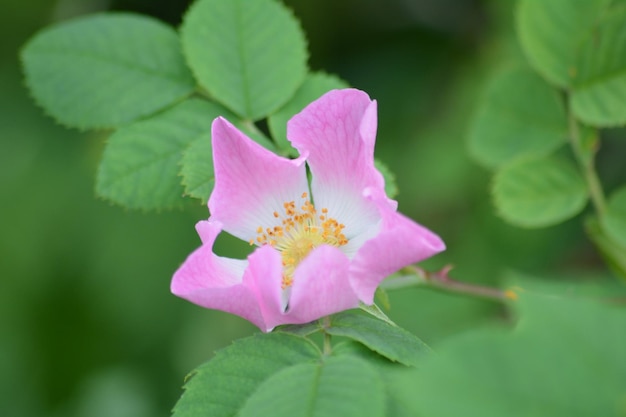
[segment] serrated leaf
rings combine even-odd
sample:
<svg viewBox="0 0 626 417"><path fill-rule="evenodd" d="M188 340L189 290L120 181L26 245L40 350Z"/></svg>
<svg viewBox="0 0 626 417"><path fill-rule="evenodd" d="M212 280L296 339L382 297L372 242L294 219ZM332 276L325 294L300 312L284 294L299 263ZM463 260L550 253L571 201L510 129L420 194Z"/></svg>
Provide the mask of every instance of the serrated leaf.
<svg viewBox="0 0 626 417"><path fill-rule="evenodd" d="M601 127L607 127L626 124L626 7L619 7L608 11L606 17L599 22L597 28L587 36L581 47L577 62L575 76L573 80L573 90L571 98L572 108L577 117L584 122L591 125Z"/></svg>
<svg viewBox="0 0 626 417"><path fill-rule="evenodd" d="M316 347L304 338L281 333L256 335L236 342L231 346L219 351L214 358L194 371L186 384L184 393L174 408L173 417L196 417L200 416L223 417L231 417L238 414L242 409L245 401L267 381L282 370L300 364L319 360L320 352Z"/></svg>
<svg viewBox="0 0 626 417"><path fill-rule="evenodd" d="M288 101L303 81L307 71L306 62L307 56L305 39L297 21L283 5L274 0L199 0L187 12L181 30L184 51L190 65L200 84L218 101L243 118L257 120L266 116Z"/></svg>
<svg viewBox="0 0 626 417"><path fill-rule="evenodd" d="M268 118L268 125L271 133L278 146L285 153L295 157L298 153L292 148L290 143L287 139L287 123L293 116L301 111L309 104L320 97L328 91L335 89L347 88L348 84L337 77L323 73L309 73L303 83L292 98L282 107Z"/></svg>
<svg viewBox="0 0 626 417"><path fill-rule="evenodd" d="M300 364L281 370L265 381L245 403L239 417L271 416L276 417L383 417L385 413L384 387L379 375L368 362L353 356L328 357L318 364L309 363Z"/></svg>
<svg viewBox="0 0 626 417"><path fill-rule="evenodd" d="M581 42L589 33L610 4L612 0L521 0L518 5L517 16L518 33L522 47L532 66L550 82L560 87L568 87L571 83L571 78L575 73L575 66L578 52Z"/></svg>
<svg viewBox="0 0 626 417"><path fill-rule="evenodd" d="M394 386L403 399L416 415L446 417L459 416L502 417L549 416L553 417L622 416L626 414L626 360L624 354L626 343L626 310L617 306L583 298L573 299L523 294L518 303L520 319L514 334L491 328L473 331L452 339L438 347L437 352L424 360L419 370L409 370L395 380Z"/></svg>
<svg viewBox="0 0 626 417"><path fill-rule="evenodd" d="M183 59L177 34L174 29L157 20L143 16L125 13L107 13L80 18L49 27L36 34L25 46L21 53L27 84L36 100L50 115L67 126L82 128L116 127L161 110L190 94L195 89L195 82Z"/></svg>
<svg viewBox="0 0 626 417"><path fill-rule="evenodd" d="M118 130L108 140L98 172L96 183L96 192L101 196L120 205L135 209L163 209L182 206L184 190L180 182L179 172L182 155L188 145L209 132L214 118L223 113L221 106L199 99L190 99L149 119L144 120Z"/></svg>
<svg viewBox="0 0 626 417"><path fill-rule="evenodd" d="M375 158L374 163L376 168L382 175L384 179L385 183L385 192L389 198L393 198L397 196L399 192L395 176L393 172L388 168L386 164Z"/></svg>
<svg viewBox="0 0 626 417"><path fill-rule="evenodd" d="M200 199L203 204L207 202L214 186L214 171L212 153L211 136L210 132L202 135L196 140L184 151L181 163L182 167L181 169L182 183L185 189L185 194L195 198Z"/></svg>
<svg viewBox="0 0 626 417"><path fill-rule="evenodd" d="M564 104L557 91L530 70L520 68L503 72L490 83L473 120L468 136L470 152L475 159L489 168L496 168L516 158L533 155L538 156L546 155L566 142L567 134L567 118Z"/></svg>
<svg viewBox="0 0 626 417"><path fill-rule="evenodd" d="M430 348L413 334L397 326L393 326L378 319L351 311L348 311L331 316L331 322L329 327L324 330L331 335L346 337L359 342L381 355L389 359L409 366L417 364L423 356L430 352Z"/></svg>
<svg viewBox="0 0 626 417"><path fill-rule="evenodd" d="M397 392L394 386L395 380L407 370L407 367L401 364L394 363L372 351L355 341L349 340L340 343L334 346L332 354L335 356L347 355L360 357L365 360L377 370L384 383L386 402L386 409L385 416L392 417L415 417L415 415L404 403L404 399Z"/></svg>
<svg viewBox="0 0 626 417"><path fill-rule="evenodd" d="M547 158L519 161L505 167L496 174L493 184L493 193L494 203L500 215L511 224L524 227L543 227L559 223L578 214L584 208L588 197L586 185L583 179L571 162L562 158L552 157Z"/></svg>

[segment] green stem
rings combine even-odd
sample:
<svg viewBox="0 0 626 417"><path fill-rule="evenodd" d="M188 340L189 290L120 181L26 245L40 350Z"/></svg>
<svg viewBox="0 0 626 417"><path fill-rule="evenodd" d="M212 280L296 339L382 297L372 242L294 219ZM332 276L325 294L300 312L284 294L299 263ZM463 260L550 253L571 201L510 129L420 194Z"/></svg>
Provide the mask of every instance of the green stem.
<svg viewBox="0 0 626 417"><path fill-rule="evenodd" d="M332 352L331 336L327 331L326 333L325 329L330 327L330 318L331 317L327 316L323 318L324 323L323 324L324 331L323 352L325 356L330 356Z"/></svg>
<svg viewBox="0 0 626 417"><path fill-rule="evenodd" d="M324 355L328 356L332 354L331 336L330 334L325 332L324 335L324 350L323 348Z"/></svg>
<svg viewBox="0 0 626 417"><path fill-rule="evenodd" d="M582 171L588 187L592 203L599 217L602 217L606 211L606 201L600 180L595 169L595 161L594 163L595 150L587 153L583 148L582 139L580 135L580 131L572 110L568 107L568 125L570 142L575 156Z"/></svg>

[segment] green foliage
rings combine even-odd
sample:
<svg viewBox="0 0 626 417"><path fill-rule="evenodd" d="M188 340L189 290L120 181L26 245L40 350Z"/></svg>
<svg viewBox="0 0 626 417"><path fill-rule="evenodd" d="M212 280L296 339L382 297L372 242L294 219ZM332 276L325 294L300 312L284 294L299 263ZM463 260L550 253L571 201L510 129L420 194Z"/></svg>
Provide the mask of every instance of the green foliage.
<svg viewBox="0 0 626 417"><path fill-rule="evenodd" d="M583 179L572 164L566 159L554 157L517 161L505 167L496 174L493 186L494 202L501 216L513 224L524 227L543 227L561 222L579 213L585 206L587 199L587 190Z"/></svg>
<svg viewBox="0 0 626 417"><path fill-rule="evenodd" d="M606 213L601 181L595 170L595 157L601 143L597 128L626 124L626 5L623 1L599 0L520 0L517 9L517 34L523 50L531 66L558 89L553 89L529 71L519 70L506 72L492 82L474 118L469 135L469 150L477 160L496 172L492 188L496 207L503 218L514 225L526 227L541 227L557 224L579 213L590 195L597 216L587 221L587 233L610 263L622 275L626 269L626 261L621 254L625 248L623 209L619 198L613 198ZM578 166L550 156L568 138Z"/></svg>
<svg viewBox="0 0 626 417"><path fill-rule="evenodd" d="M66 125L82 128L120 127L110 138L100 166L96 186L98 194L111 201L130 208L157 209L181 207L183 194L206 201L212 189L213 172L210 142L210 125L213 117L224 116L253 139L269 149L276 148L251 122L240 119L258 119L272 113L288 101L300 86L306 74L306 44L297 21L282 5L273 0L204 0L198 2L187 14L183 28L183 43L188 60L200 83L216 100L235 110L241 117L210 101L192 100L168 109L192 93L197 86L182 55L178 34L171 28L153 19L132 14L112 13L84 17L43 30L24 47L22 55L28 85L36 99L52 116ZM342 85L337 81L329 82L328 88Z"/></svg>
<svg viewBox="0 0 626 417"><path fill-rule="evenodd" d="M151 114L172 104L190 94L195 88L194 81L184 62L177 34L173 29L154 19L133 14L111 13L90 16L59 24L43 30L30 40L21 52L27 84L36 100L51 115L60 122L68 126L82 128L98 128L119 126Z"/></svg>
<svg viewBox="0 0 626 417"><path fill-rule="evenodd" d="M41 32L24 48L22 57L28 86L39 103L62 124L83 128L120 127L110 138L99 173L98 192L108 200L136 209L180 207L184 194L206 202L213 180L210 127L213 116L222 115L264 146L274 148L252 122L269 115L268 124L282 154L294 155L285 137L285 120L328 89L343 86L341 81L320 73L304 78L306 53L303 38L292 16L277 2L256 0L221 2L201 0L188 14L183 27L188 63L183 60L176 31L154 20L126 14L110 14L78 19ZM439 355L424 355L430 350L411 333L367 316L347 312L332 318L328 329L315 322L289 331L317 340L320 330L348 340L324 354L310 341L292 334L259 335L225 348L195 373L175 411L175 416L218 415L395 416L442 415L460 403L449 415L624 415L623 310L575 300L523 296L520 303L520 325L513 334L487 329L442 344ZM469 68L470 60L436 58L423 48L416 54L428 73L440 73L447 89L423 87L433 80L412 72L402 79L397 68L407 68L406 52L394 65L393 54L378 55L364 42L362 55L371 64L338 63L349 79L351 66L365 68L356 72L357 83L382 93L382 79L397 93L386 124L400 140L383 144L406 160L407 170L399 179L412 186L412 178L424 177L452 201L433 204L428 196L419 201L452 226L444 233L462 278L496 280L498 268L511 266L511 258L492 234L503 234L514 252L542 256L550 266L562 261L552 255L564 248L545 242L528 232L524 241L510 239L511 229L490 225L473 187L473 171L467 169L455 138L468 110L479 104L470 142L474 157L496 171L496 203L505 206L514 224L552 225L579 212L589 191L572 165L549 155L566 141L564 101L570 100L569 116L581 134L570 134L573 143L580 139L581 169L592 167L601 136L578 121L598 127L624 124L624 9L607 9L609 1L581 0L524 0L518 10L520 38L533 68L558 88L552 89L530 71L518 70L499 76L482 103L455 84L456 68ZM106 334L129 333L146 346L160 347L155 356L168 355L162 346L172 345L182 364L234 336L237 320L192 309L197 316L177 316L179 305L167 298L149 303L137 302L151 292L164 295L162 283L155 286L144 278L158 275L155 260L167 271L183 257L185 245L198 245L193 234L187 243L180 232L189 219L171 212L158 218L165 240L179 243L140 251L123 237L126 223L151 229L156 217L119 217L102 204L76 205L75 200L89 196L81 158L73 153L74 169L67 174L68 152L78 148L50 140L56 138L28 118L25 126L11 119L1 126L4 138L18 137L7 146L2 167L8 178L30 178L31 182L11 184L3 218L8 219L3 247L9 267L0 275L25 277L29 280L7 280L2 317L19 318L10 329L0 368L7 368L6 397L34 404L32 415L115 414L127 397L149 402L130 385L116 382L117 398L95 384L96 398L74 410L68 398L29 388L28 378L42 380L41 388L60 387L75 393L85 387L71 371L73 364L90 377L110 362L86 367L108 342ZM460 308L456 297L426 292L408 294L404 310L395 303L393 313L429 337L466 330L495 309L477 304ZM587 231L611 264L626 277L625 216L624 186L610 197L605 211L587 219ZM151 384L149 392L174 392L171 368L152 369L138 382ZM75 326L73 320L96 332L83 343L72 343L71 333L54 331L56 322ZM57 219L72 220L36 223L34 194ZM386 180L387 193L392 197L397 189L388 169L376 161ZM187 98L197 86L187 65L191 65L203 89L204 100ZM426 131L438 139L424 146L410 141ZM14 115L20 113L13 94L7 92L4 104ZM427 123L414 123L425 107L438 115ZM126 364L154 366L152 362L140 363L131 348ZM458 203L458 195L461 190L477 214ZM59 404L58 410L37 410L38 402ZM38 315L45 316L39 335L31 325ZM472 55L451 53L432 43L437 56ZM466 85L480 85L475 75L462 75ZM202 319L216 316L210 335ZM85 224L92 230L92 244L85 244ZM160 410L169 407L170 398L158 398ZM422 76L426 82L413 90L412 82ZM407 365L425 367L425 373L407 369ZM69 347L76 346L76 355L62 355ZM50 290L64 295L51 302ZM75 286L76 274L85 285ZM152 407L139 414L154 415ZM400 128L404 114L408 128Z"/></svg>
<svg viewBox="0 0 626 417"><path fill-rule="evenodd" d="M332 335L346 337L361 343L379 354L391 360L407 365L416 365L424 355L430 352L430 348L414 335L401 328L389 324L370 316L350 311L331 316L331 325L325 330Z"/></svg>
<svg viewBox="0 0 626 417"><path fill-rule="evenodd" d="M214 187L214 171L212 154L211 133L205 133L195 140L191 144L184 152L181 162L181 169L182 183L185 190L185 194L195 198L200 199L202 203L206 203Z"/></svg>
<svg viewBox="0 0 626 417"><path fill-rule="evenodd" d="M325 93L333 89L348 88L347 83L334 76L323 73L309 73L303 83L292 98L282 107L268 118L268 123L270 131L279 148L283 153L295 156L295 152L287 138L287 123L293 116L301 111L310 103L317 99Z"/></svg>
<svg viewBox="0 0 626 417"><path fill-rule="evenodd" d="M623 105L626 93L626 8L622 3L610 8L611 0L556 0L552 1L532 0L522 0L519 5L518 16L518 25L520 41L530 62L536 70L557 86L571 91L571 105L574 112L583 122L600 127L626 124L626 111Z"/></svg>
<svg viewBox="0 0 626 417"><path fill-rule="evenodd" d="M584 122L595 126L604 127L626 124L626 5L606 11L606 15L597 23L597 28L587 36L580 48L580 53L577 61L576 72L573 82L572 108L575 114Z"/></svg>
<svg viewBox="0 0 626 417"><path fill-rule="evenodd" d="M404 403L404 399L399 395L397 390L394 385L399 375L401 375L408 369L404 366L395 364L376 354L359 343L349 340L336 345L333 350L333 354L338 356L345 355L356 356L365 360L378 371L379 376L383 379L384 393L386 398L385 417L415 417L415 415Z"/></svg>
<svg viewBox="0 0 626 417"><path fill-rule="evenodd" d="M315 346L303 338L282 333L258 335L237 341L233 345L218 352L214 358L197 369L186 384L184 393L174 408L173 417L194 417L201 416L224 417L238 415L242 410L248 397L263 387L265 382L284 369L292 369L295 365L319 361L320 353ZM273 399L272 404L279 399L293 398L287 390ZM292 385L293 379L288 382Z"/></svg>
<svg viewBox="0 0 626 417"><path fill-rule="evenodd" d="M517 16L518 31L521 44L532 66L547 79L559 87L566 88L570 86L572 77L576 75L576 66L580 44L589 34L610 4L612 0L521 0L518 5Z"/></svg>
<svg viewBox="0 0 626 417"><path fill-rule="evenodd" d="M608 266L612 268L615 273L623 279L626 279L626 247L614 239L612 235L619 233L615 231L609 233L606 229L606 227L602 227L596 216L591 216L585 220L585 228L590 238L603 256ZM611 221L608 226L611 227ZM608 214L609 217L613 215Z"/></svg>
<svg viewBox="0 0 626 417"><path fill-rule="evenodd" d="M266 416L279 417L331 417L335 416L356 417L385 417L385 400L383 383L375 369L367 361L351 356L326 357L322 362L299 364L282 370L265 381L245 403L239 416L244 417Z"/></svg>
<svg viewBox="0 0 626 417"><path fill-rule="evenodd" d="M626 361L623 354L626 343L626 311L616 306L585 298L568 298L523 294L517 305L520 320L512 335L493 328L478 330L452 339L440 346L437 353L422 360L419 370L410 370L397 377L393 384L404 402L416 415L446 417L451 416L509 417L536 416L568 417L597 415L608 416L626 416L625 390Z"/></svg>
<svg viewBox="0 0 626 417"><path fill-rule="evenodd" d="M621 247L626 248L626 187L622 187L611 195L608 204L607 211L602 219L602 225L605 230Z"/></svg>
<svg viewBox="0 0 626 417"><path fill-rule="evenodd" d="M276 110L290 99L303 81L307 71L306 62L307 56L305 39L297 21L283 5L274 0L199 0L190 8L185 17L181 32L184 51L190 65L200 84L213 98L244 118L254 120L261 119Z"/></svg>
<svg viewBox="0 0 626 417"><path fill-rule="evenodd" d="M478 161L491 168L496 168L516 158L526 156L541 156L549 153L565 143L567 136L567 120L564 105L557 92L532 71L525 69L516 69L503 72L491 82L477 112L469 133L469 150Z"/></svg>
<svg viewBox="0 0 626 417"><path fill-rule="evenodd" d="M99 195L109 200L130 208L145 209L156 209L180 207L183 202L181 198L185 191L181 185L178 175L184 150L192 143L206 137L213 119L224 112L218 105L199 99L190 99L149 119L143 120L118 130L109 139L98 172L96 190ZM187 181L196 168L192 163L207 164L206 159L189 161L186 157L183 172L187 174ZM192 185L198 184L193 182L197 177L191 177Z"/></svg>
<svg viewBox="0 0 626 417"><path fill-rule="evenodd" d="M374 417L387 415L401 417L403 408L394 392L385 387L398 370L408 369L405 365L416 365L430 350L426 345L410 333L375 318L354 312L345 312L331 317L329 322L324 321L297 326L282 326L278 332L259 335L242 340L216 354L215 358L197 369L185 387L185 391L174 410L174 417L190 417L199 415L224 416L313 416L318 417L345 416ZM310 340L303 337L319 331L348 338L323 354Z"/></svg>

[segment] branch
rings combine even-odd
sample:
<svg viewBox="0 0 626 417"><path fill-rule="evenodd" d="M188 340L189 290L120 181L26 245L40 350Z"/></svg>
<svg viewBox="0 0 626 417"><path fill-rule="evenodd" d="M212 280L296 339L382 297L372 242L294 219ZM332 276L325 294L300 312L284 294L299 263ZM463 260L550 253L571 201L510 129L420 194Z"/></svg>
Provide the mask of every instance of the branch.
<svg viewBox="0 0 626 417"><path fill-rule="evenodd" d="M424 285L451 292L483 298L502 302L518 299L517 295L512 289L503 290L491 287L463 282L451 278L448 274L452 268L451 264L446 266L440 270L435 272L427 271L415 265L409 265L402 270L410 274L390 278L384 281L381 286L384 289L392 289L418 285Z"/></svg>

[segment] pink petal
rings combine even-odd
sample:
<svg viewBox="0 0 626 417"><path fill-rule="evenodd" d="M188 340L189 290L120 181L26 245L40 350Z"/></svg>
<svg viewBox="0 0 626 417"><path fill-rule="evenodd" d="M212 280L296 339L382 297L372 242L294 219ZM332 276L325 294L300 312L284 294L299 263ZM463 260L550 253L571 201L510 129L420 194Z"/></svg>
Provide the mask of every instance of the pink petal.
<svg viewBox="0 0 626 417"><path fill-rule="evenodd" d="M221 222L225 231L246 241L256 238L258 227L271 227L279 224L273 213L283 213L283 203L293 201L300 203L302 193L309 191L303 157L293 160L280 157L254 142L223 118L219 117L212 124L212 141L215 176L215 187L208 203L212 220Z"/></svg>
<svg viewBox="0 0 626 417"><path fill-rule="evenodd" d="M264 325L260 326L261 330L266 332L272 330L275 326L286 323L284 313L287 301L283 296L284 292L281 287L283 269L281 256L279 252L269 245L264 245L257 249L248 257L249 261L249 266L244 275L243 281L253 292L258 301L260 310L263 317Z"/></svg>
<svg viewBox="0 0 626 417"><path fill-rule="evenodd" d="M332 246L323 245L314 249L298 266L295 271L287 313L284 323L306 323L337 312L357 307L359 302L358 298L351 286L349 276L349 260L340 250Z"/></svg>
<svg viewBox="0 0 626 417"><path fill-rule="evenodd" d="M241 316L261 328L265 330L265 321L254 289L242 281L242 276L247 265L247 261L219 257L213 253L213 246L216 236L221 232L221 223L212 221L200 221L196 227L204 243L189 256L183 264L174 274L171 285L172 293L191 302L206 308L217 309Z"/></svg>
<svg viewBox="0 0 626 417"><path fill-rule="evenodd" d="M373 238L365 242L355 255L350 265L350 274L351 282L360 300L367 304L372 304L376 288L384 278L405 266L425 259L444 250L446 246L439 237L427 229L401 214L395 211L395 203L378 190L368 189L369 197L379 208L382 218L381 231Z"/></svg>
<svg viewBox="0 0 626 417"><path fill-rule="evenodd" d="M361 234L368 227L379 219L376 209L363 198L362 191L365 187L384 188L384 181L381 175L374 167L373 155L376 131L376 102L371 100L364 92L352 89L331 91L312 103L288 122L288 138L301 154L308 155L307 161L312 173L312 191L317 209L327 208L330 216L346 225L345 233L348 238Z"/></svg>
<svg viewBox="0 0 626 417"><path fill-rule="evenodd" d="M377 122L376 105L364 92L355 89L332 90L309 105L288 122L288 137L292 144L302 155L308 154L307 162L309 163L313 177L324 183L357 184L355 188L362 189L366 186L378 185L382 186L382 177L373 167L373 156Z"/></svg>

